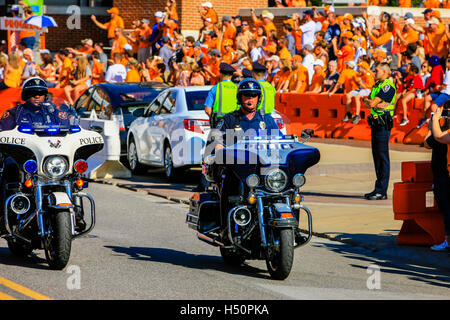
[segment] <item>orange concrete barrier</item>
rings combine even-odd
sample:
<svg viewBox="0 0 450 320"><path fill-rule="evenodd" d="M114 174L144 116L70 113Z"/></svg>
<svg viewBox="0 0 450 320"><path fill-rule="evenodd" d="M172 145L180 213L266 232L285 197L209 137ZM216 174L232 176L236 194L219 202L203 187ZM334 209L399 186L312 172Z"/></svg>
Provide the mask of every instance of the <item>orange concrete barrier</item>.
<svg viewBox="0 0 450 320"><path fill-rule="evenodd" d="M420 162L402 162L402 182L394 184L393 199L393 205L394 219L403 221L402 227L397 237L397 243L400 245L420 245L427 246L442 243L445 235L443 217L434 200L432 205L426 204L431 202L432 192L432 181L433 177L429 160Z"/></svg>
<svg viewBox="0 0 450 320"><path fill-rule="evenodd" d="M23 102L21 99L21 88L9 88L0 92L0 117L9 109L14 107L18 104ZM54 89L52 88L48 90L53 96L52 101L58 106L65 103L66 98L63 89Z"/></svg>
<svg viewBox="0 0 450 320"><path fill-rule="evenodd" d="M311 128L315 130L315 136L323 138L333 138L363 140L371 140L371 130L366 120L370 113L370 109L364 107L364 103L361 103L361 121L356 125L352 124L351 121L344 123L341 121L346 113L345 98L344 94L336 94L330 97L320 94L309 94L284 93L277 94L276 103L276 109L285 115L288 119L289 127L294 133L298 133L302 128ZM393 128L391 132L390 142L395 143L421 144L426 134L426 129L415 129L421 117L424 100L424 98L411 100L408 105L408 115L409 123L404 126L398 126L403 118L403 113L401 105L401 99L397 102ZM354 101L351 108L351 113L355 113Z"/></svg>
<svg viewBox="0 0 450 320"><path fill-rule="evenodd" d="M323 138L330 138L333 131L344 116L346 107L342 105L342 95L334 95L328 98L328 95L314 94L281 93L283 94L277 94L276 101L276 110L284 114L289 120L287 126L292 133L299 133L302 129L307 128L314 129L315 136Z"/></svg>

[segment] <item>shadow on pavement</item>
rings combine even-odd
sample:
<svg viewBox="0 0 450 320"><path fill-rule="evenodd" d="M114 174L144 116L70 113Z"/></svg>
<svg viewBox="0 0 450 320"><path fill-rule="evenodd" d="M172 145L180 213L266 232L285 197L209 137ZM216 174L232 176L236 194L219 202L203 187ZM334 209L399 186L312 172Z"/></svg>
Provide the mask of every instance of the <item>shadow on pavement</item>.
<svg viewBox="0 0 450 320"><path fill-rule="evenodd" d="M39 257L33 253L29 256L21 258L14 255L11 252L8 248L0 248L0 264L12 266L16 266L21 267L33 269L49 270L49 267L45 259Z"/></svg>
<svg viewBox="0 0 450 320"><path fill-rule="evenodd" d="M427 252L428 248L422 248L424 256L428 254L442 261L442 267L431 266L427 261L419 262L417 258L409 257L409 252L413 256L418 248L416 246L414 252L407 249L409 248L399 248L406 251L402 254L394 257L386 255L384 250L374 251L350 245L335 244L328 242L321 242L319 243L312 243L311 246L316 247L324 247L345 257L354 260L359 260L365 264L350 264L351 267L367 270L368 265L374 264L380 268L382 274L394 274L407 276L410 280L422 282L431 285L439 287L450 288L450 269L448 253L442 252ZM350 235L343 235L347 239Z"/></svg>
<svg viewBox="0 0 450 320"><path fill-rule="evenodd" d="M187 268L203 270L214 270L226 273L233 274L243 275L261 279L271 279L266 270L264 270L250 266L244 263L241 267L234 267L226 265L223 261L221 257L208 255L197 255L171 249L163 248L130 247L111 246L104 246L109 249L110 249L119 254L128 255L131 259L164 263L170 264Z"/></svg>

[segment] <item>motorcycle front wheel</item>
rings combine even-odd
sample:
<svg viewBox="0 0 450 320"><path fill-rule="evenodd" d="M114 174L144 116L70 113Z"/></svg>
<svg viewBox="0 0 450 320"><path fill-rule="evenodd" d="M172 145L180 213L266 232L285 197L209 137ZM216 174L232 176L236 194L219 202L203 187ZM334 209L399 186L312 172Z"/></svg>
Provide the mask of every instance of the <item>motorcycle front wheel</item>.
<svg viewBox="0 0 450 320"><path fill-rule="evenodd" d="M59 211L47 217L50 227L51 232L48 236L45 246L45 255L50 268L54 270L63 270L69 261L71 251L72 235L72 230L70 212L68 211Z"/></svg>
<svg viewBox="0 0 450 320"><path fill-rule="evenodd" d="M266 259L266 263L269 273L273 279L280 280L286 279L289 275L292 268L293 263L294 251L294 233L293 229L282 229L280 230L274 230L274 237L279 236L279 245L280 247L278 252L274 253L271 257Z"/></svg>

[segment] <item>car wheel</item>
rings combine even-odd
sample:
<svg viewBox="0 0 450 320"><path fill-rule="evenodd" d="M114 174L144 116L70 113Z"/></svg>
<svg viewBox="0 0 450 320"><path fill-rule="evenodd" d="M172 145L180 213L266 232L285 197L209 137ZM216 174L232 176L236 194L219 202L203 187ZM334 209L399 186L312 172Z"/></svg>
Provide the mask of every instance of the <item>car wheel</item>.
<svg viewBox="0 0 450 320"><path fill-rule="evenodd" d="M143 165L139 163L139 161L137 153L137 148L134 139L130 139L130 141L128 147L127 158L130 170L135 174L145 173L147 168Z"/></svg>
<svg viewBox="0 0 450 320"><path fill-rule="evenodd" d="M164 151L164 168L166 177L168 181L172 181L176 179L177 173L178 170L175 169L173 163L173 158L171 148L169 145L166 145Z"/></svg>

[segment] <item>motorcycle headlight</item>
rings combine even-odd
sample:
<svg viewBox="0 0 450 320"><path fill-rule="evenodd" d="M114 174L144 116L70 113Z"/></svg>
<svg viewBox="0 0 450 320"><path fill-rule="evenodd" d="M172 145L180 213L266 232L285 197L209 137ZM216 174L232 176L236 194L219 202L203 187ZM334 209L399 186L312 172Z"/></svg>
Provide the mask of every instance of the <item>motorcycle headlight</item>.
<svg viewBox="0 0 450 320"><path fill-rule="evenodd" d="M293 185L298 188L302 187L305 184L306 180L303 174L296 174L293 178Z"/></svg>
<svg viewBox="0 0 450 320"><path fill-rule="evenodd" d="M49 177L53 179L57 179L62 177L67 173L68 169L68 164L65 158L64 158L60 156L50 156L52 157L48 157L44 163L44 171Z"/></svg>
<svg viewBox="0 0 450 320"><path fill-rule="evenodd" d="M255 174L251 174L251 175L247 177L246 182L247 186L250 188L255 188L260 184L260 180L258 176Z"/></svg>
<svg viewBox="0 0 450 320"><path fill-rule="evenodd" d="M278 169L275 169L268 173L265 180L266 187L270 190L274 192L278 192L282 191L286 187L288 180L287 175L282 170Z"/></svg>

